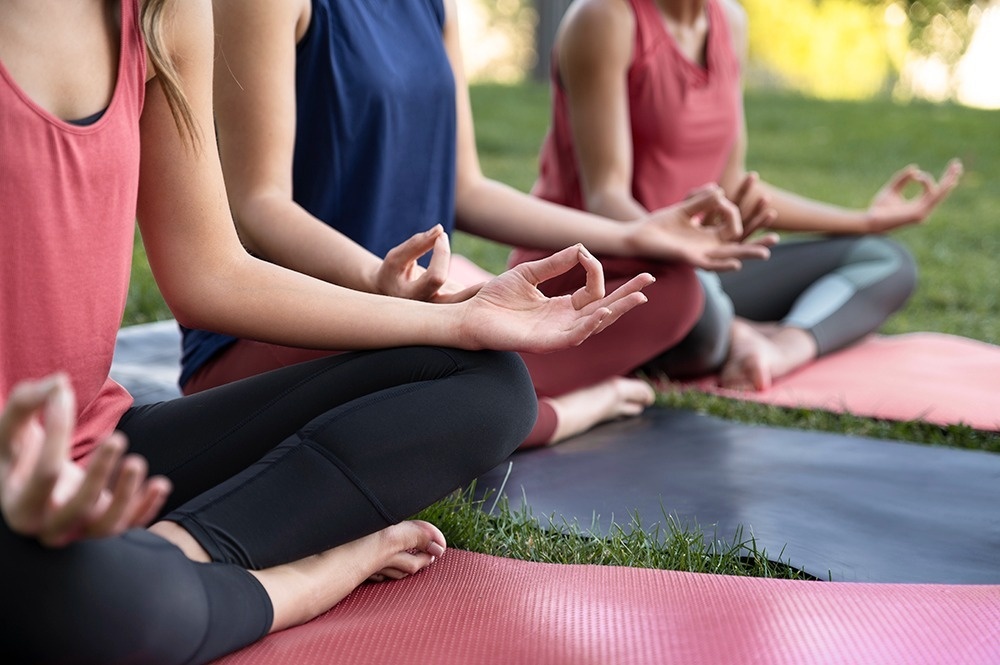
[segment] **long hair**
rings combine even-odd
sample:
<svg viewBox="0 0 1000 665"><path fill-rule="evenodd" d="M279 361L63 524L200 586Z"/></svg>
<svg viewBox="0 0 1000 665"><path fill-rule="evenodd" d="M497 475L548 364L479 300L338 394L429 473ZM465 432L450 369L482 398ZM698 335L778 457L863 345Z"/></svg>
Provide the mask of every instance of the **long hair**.
<svg viewBox="0 0 1000 665"><path fill-rule="evenodd" d="M167 102L178 131L196 146L200 143L200 137L191 107L181 87L178 72L164 46L162 26L164 12L172 0L141 0L140 19L141 26L151 63Z"/></svg>

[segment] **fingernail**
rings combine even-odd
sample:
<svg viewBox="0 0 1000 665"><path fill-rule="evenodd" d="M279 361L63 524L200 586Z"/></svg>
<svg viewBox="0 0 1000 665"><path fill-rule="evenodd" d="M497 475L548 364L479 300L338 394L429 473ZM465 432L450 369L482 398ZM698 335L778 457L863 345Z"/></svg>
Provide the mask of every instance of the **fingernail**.
<svg viewBox="0 0 1000 665"><path fill-rule="evenodd" d="M445 551L443 547L439 544L435 542L431 542L427 548L427 552L435 558L442 555Z"/></svg>

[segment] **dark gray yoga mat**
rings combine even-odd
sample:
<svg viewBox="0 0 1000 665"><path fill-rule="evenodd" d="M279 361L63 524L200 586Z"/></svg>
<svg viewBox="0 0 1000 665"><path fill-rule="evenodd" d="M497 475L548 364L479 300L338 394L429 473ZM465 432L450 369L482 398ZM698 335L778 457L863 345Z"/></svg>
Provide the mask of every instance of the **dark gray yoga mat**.
<svg viewBox="0 0 1000 665"><path fill-rule="evenodd" d="M119 332L110 376L125 387L133 396L136 404L147 404L170 399L180 396L178 384L181 336L176 321L170 320L121 328Z"/></svg>
<svg viewBox="0 0 1000 665"><path fill-rule="evenodd" d="M784 548L782 559L818 577L852 581L963 582L1000 583L1000 455L841 436L834 434L749 426L682 411L651 409L642 417L605 425L560 446L515 454L505 491L515 509L521 505L522 491L536 516L558 515L589 527L595 513L600 527L606 529L613 518L625 525L636 510L646 528L670 513L689 523L697 522L709 537L731 538L739 526L773 557ZM121 329L111 374L142 404L176 397L181 338L174 320ZM508 469L505 463L479 480L480 490L499 487Z"/></svg>
<svg viewBox="0 0 1000 665"><path fill-rule="evenodd" d="M783 549L782 560L819 578L846 581L955 583L1000 583L1000 455L822 433L745 425L689 412L653 408L641 417L608 424L560 445L515 454L504 491L514 509L520 508L524 496L535 517L577 520L586 530L592 522L605 532L613 521L626 526L637 511L644 529L664 520L664 514L676 515L681 523L698 524L708 537L732 539L740 525L772 559ZM504 463L478 480L479 492L500 487L509 468Z"/></svg>

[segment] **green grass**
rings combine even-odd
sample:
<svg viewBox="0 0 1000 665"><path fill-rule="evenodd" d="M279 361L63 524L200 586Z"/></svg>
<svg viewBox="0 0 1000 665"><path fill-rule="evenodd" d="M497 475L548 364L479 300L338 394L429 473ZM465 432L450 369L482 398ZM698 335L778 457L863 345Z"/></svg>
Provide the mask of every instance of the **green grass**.
<svg viewBox="0 0 1000 665"><path fill-rule="evenodd" d="M948 105L898 104L883 99L859 103L818 101L784 93L758 91L745 95L750 142L748 165L772 183L809 196L844 205L863 206L893 171L911 162L938 173L952 156L962 157L967 171L959 187L926 224L893 234L915 254L921 273L919 288L905 308L886 323L883 332L938 331L1000 344L1000 155L1000 114ZM421 514L440 525L454 546L530 560L648 566L697 571L779 576L795 574L789 567L767 563L781 553L762 553L741 534L717 534L707 542L697 525L680 524L663 516L639 516L646 525L659 519L665 525L652 537L634 523L619 526L608 539L593 538L585 525L565 525L556 515L539 518L528 513L511 513L502 503L488 519L468 495L456 495ZM538 146L548 124L548 90L541 85L485 85L472 88L478 144L485 173L526 192L535 178ZM958 426L942 428L924 423L896 423L808 410L771 407L690 392L661 393L662 405L704 412L739 421L1000 452L1000 435ZM138 241L125 324L169 317L149 273ZM454 249L493 271L503 270L508 248L457 233Z"/></svg>
<svg viewBox="0 0 1000 665"><path fill-rule="evenodd" d="M552 515L539 518L526 509L512 511L505 497L498 501L493 497L475 500L474 487L448 497L421 512L417 517L437 525L446 534L451 547L523 560L549 563L614 565L694 572L792 579L815 579L780 561L783 553L771 553L759 548L752 536L747 537L741 528L733 534L713 534L709 539L698 525L679 522L676 516L666 513L644 521L636 514L627 524L611 524L602 538L594 536L596 529Z"/></svg>

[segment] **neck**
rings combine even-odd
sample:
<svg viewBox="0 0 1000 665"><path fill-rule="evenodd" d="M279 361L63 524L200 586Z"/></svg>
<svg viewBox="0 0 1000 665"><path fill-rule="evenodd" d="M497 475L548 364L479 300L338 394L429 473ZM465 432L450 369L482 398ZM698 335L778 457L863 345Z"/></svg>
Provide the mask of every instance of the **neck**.
<svg viewBox="0 0 1000 665"><path fill-rule="evenodd" d="M679 26L693 26L705 16L705 7L707 0L654 0L656 4L667 20L672 23Z"/></svg>

